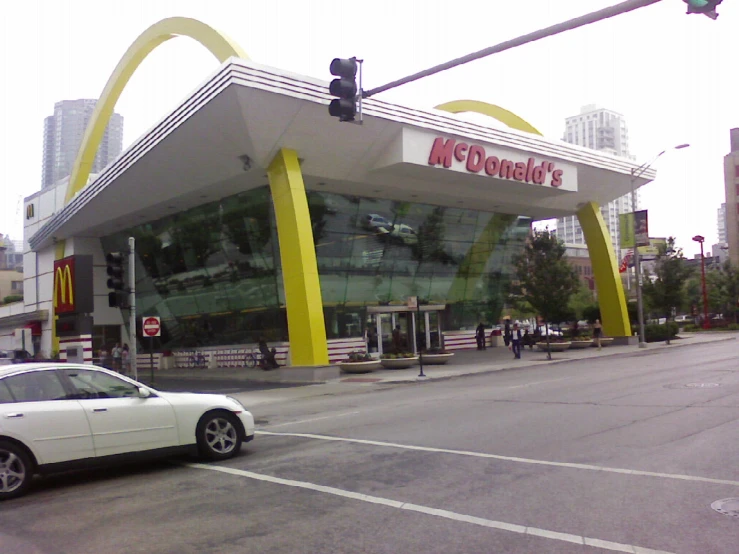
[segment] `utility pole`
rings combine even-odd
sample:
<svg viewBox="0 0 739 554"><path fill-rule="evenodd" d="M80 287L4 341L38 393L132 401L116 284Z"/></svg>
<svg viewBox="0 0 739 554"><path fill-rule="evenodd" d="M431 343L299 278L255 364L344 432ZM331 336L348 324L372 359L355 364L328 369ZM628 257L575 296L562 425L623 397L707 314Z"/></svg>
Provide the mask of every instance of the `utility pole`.
<svg viewBox="0 0 739 554"><path fill-rule="evenodd" d="M134 380L138 380L137 369L137 343L136 320L135 271L135 238L130 236L128 240L129 244L128 271L129 273L129 338L131 343L129 350L130 362Z"/></svg>

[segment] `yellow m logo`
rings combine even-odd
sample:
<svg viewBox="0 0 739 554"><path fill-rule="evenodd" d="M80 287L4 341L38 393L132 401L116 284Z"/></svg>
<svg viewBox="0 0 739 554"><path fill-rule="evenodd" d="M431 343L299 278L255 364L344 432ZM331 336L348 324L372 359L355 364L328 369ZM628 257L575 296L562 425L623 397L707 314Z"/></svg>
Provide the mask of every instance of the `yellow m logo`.
<svg viewBox="0 0 739 554"><path fill-rule="evenodd" d="M69 263L62 266L57 266L55 271L54 294L54 309L63 308L57 311L69 311L74 308L74 291L71 269Z"/></svg>

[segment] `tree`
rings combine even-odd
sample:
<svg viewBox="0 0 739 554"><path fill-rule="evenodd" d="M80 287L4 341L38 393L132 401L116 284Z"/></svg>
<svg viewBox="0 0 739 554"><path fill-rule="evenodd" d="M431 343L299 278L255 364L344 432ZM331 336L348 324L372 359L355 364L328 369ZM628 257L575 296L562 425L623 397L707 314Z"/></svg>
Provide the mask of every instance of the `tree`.
<svg viewBox="0 0 739 554"><path fill-rule="evenodd" d="M654 264L654 274L645 278L643 286L643 295L647 298L652 309L661 317L665 317L669 328L669 319L673 309L677 309L686 303L686 283L693 271L686 265L682 250L675 247L675 237L670 237L664 245L660 244L657 257ZM666 338L669 345L669 331Z"/></svg>
<svg viewBox="0 0 739 554"><path fill-rule="evenodd" d="M581 281L577 290L570 299L569 307L574 312L576 320L585 319L585 311L594 304L594 297L593 293L587 285Z"/></svg>
<svg viewBox="0 0 739 554"><path fill-rule="evenodd" d="M520 286L520 294L536 311L545 323L547 346L549 345L549 336L548 323L566 321L571 315L569 307L570 298L578 289L580 285L575 269L567 261L564 244L558 240L556 236L547 230L539 231L535 230L527 242L522 253L513 257L513 263ZM548 358L551 359L551 354L547 348Z"/></svg>

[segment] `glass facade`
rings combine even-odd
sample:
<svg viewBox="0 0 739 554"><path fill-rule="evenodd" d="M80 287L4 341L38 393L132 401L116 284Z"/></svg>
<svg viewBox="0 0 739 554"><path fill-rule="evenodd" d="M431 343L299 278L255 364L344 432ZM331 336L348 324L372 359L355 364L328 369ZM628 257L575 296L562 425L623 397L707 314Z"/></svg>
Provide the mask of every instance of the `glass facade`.
<svg viewBox="0 0 739 554"><path fill-rule="evenodd" d="M531 227L527 218L471 210L308 191L308 199L314 236L328 338L362 336L368 321L367 306L405 304L408 296L418 296L421 303L444 305L442 327L447 330L474 328L480 320L494 323L500 318L511 274L511 257L520 251ZM125 249L129 235L137 238L137 309L140 315L159 315L164 325L160 348L182 348L249 343L264 335L268 341L289 340L276 227L269 187L265 186L119 232L102 240L105 252Z"/></svg>

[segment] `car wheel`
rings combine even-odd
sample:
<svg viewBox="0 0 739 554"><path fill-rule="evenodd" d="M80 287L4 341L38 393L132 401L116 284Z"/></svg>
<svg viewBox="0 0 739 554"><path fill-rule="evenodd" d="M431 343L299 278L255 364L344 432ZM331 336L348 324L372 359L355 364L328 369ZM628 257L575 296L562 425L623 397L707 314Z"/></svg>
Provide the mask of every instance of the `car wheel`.
<svg viewBox="0 0 739 554"><path fill-rule="evenodd" d="M0 500L6 500L20 496L25 493L31 481L33 475L32 464L29 457L24 449L11 442L0 441Z"/></svg>
<svg viewBox="0 0 739 554"><path fill-rule="evenodd" d="M239 430L239 424L235 416L226 412L214 412L204 416L199 423L196 431L198 447L201 455L212 460L223 460L232 457L238 453L243 442Z"/></svg>

